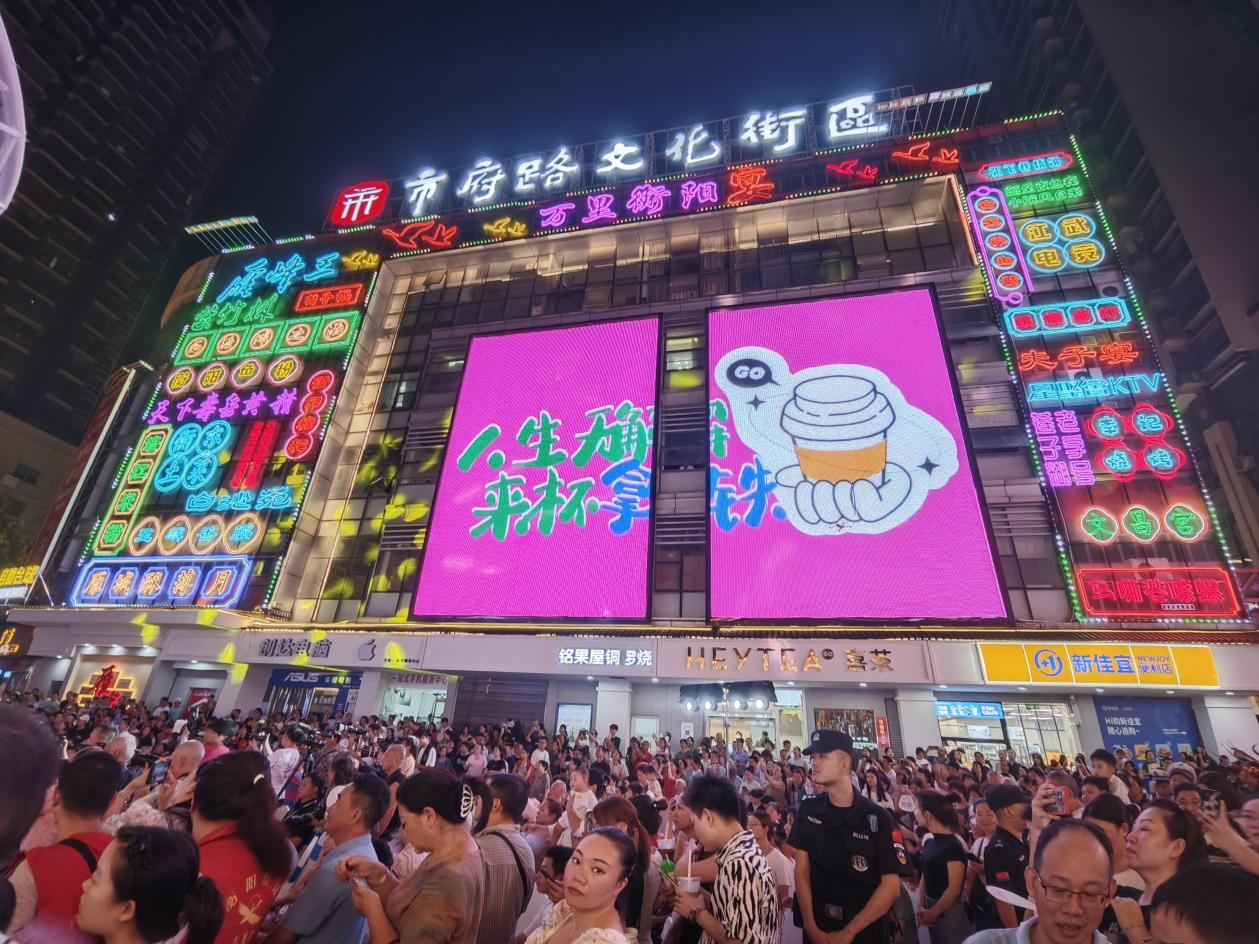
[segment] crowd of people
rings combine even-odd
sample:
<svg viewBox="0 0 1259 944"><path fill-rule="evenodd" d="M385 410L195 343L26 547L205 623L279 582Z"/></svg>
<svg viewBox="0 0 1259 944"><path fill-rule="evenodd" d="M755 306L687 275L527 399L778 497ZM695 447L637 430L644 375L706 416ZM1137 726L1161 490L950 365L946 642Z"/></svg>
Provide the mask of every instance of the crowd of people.
<svg viewBox="0 0 1259 944"><path fill-rule="evenodd" d="M796 944L1234 944L1259 940L1251 909L1259 898L1259 760L1247 754L1136 758L1099 748L1087 756L991 756L926 744L909 756L858 748L842 730L816 730L805 745L746 738L625 738L617 729L549 732L540 721L451 726L447 720L267 715L264 711L215 713L212 702L187 711L181 703L62 699L33 692L7 695L0 709L0 787L7 801L0 823L0 941L225 944L432 944Z"/></svg>

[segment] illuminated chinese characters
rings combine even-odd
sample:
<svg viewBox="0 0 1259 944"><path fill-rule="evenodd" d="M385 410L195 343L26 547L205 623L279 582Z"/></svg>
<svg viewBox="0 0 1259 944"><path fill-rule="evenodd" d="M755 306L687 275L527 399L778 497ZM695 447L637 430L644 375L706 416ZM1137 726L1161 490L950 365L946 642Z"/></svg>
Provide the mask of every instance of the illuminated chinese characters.
<svg viewBox="0 0 1259 944"><path fill-rule="evenodd" d="M72 604L102 606L233 606L243 600L263 561L276 562L284 550L306 487L308 464L316 458L333 393L357 331L369 284L364 280L341 282L341 269L358 274L379 263L379 255L357 247L343 251L324 248L249 258L225 266L220 291L188 313L185 330L143 417L142 424L92 536L71 597Z"/></svg>
<svg viewBox="0 0 1259 944"><path fill-rule="evenodd" d="M967 206L1009 347L1010 367L1027 409L1028 430L1039 459L1039 472L1058 514L1057 524L1070 558L1063 558L1078 617L1098 619L1230 618L1239 615L1236 592L1217 549L1219 565L1200 566L1213 525L1183 439L1165 378L1133 299L1124 292L1099 207L1091 203L1085 170L1067 150L984 164L976 174L984 183L967 191ZM1064 210L1035 216L1033 209L1055 203Z"/></svg>

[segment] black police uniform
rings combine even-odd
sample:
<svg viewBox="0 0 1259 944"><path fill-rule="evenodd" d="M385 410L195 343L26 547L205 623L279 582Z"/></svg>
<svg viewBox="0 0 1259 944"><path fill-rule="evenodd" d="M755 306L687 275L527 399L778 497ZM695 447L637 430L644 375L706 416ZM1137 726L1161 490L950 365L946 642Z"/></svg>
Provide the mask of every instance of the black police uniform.
<svg viewBox="0 0 1259 944"><path fill-rule="evenodd" d="M865 907L886 874L901 875L908 862L899 827L887 811L854 791L853 805L846 808L833 806L826 795L811 797L801 801L788 843L807 854L815 922L820 929L827 932L840 930ZM881 918L856 935L853 944L883 944L887 939L887 921Z"/></svg>
<svg viewBox="0 0 1259 944"><path fill-rule="evenodd" d="M1029 847L1021 838L999 827L986 849L984 856L985 879L988 886L1002 889L1025 898L1029 897L1025 876L1025 872L1029 859ZM1024 917L1024 909L1015 907L1015 913L1021 923Z"/></svg>

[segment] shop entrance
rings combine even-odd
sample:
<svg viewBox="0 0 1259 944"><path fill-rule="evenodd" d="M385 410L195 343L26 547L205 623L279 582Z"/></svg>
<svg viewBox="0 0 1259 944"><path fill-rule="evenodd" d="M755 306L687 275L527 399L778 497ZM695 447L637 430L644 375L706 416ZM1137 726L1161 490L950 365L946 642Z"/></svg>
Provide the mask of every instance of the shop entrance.
<svg viewBox="0 0 1259 944"><path fill-rule="evenodd" d="M777 712L771 708L766 710L722 711L715 711L706 713L705 735L714 739L719 733L729 745L737 738L742 737L746 743L759 749L763 739L767 739L776 752L779 745Z"/></svg>

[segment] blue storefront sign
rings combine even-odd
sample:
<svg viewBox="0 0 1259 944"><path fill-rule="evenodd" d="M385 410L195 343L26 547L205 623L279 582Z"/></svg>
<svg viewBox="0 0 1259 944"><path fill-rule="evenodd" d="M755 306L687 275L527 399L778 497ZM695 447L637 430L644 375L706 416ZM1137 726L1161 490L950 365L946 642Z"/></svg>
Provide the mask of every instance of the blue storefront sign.
<svg viewBox="0 0 1259 944"><path fill-rule="evenodd" d="M1005 718L1001 703L968 702L962 701L936 701L936 712L937 718L955 718L999 720Z"/></svg>
<svg viewBox="0 0 1259 944"><path fill-rule="evenodd" d="M323 671L287 668L279 668L272 671L270 685L272 689L315 688L335 688L338 693L334 707L334 711L345 711L350 701L349 696L351 691L357 691L361 682L361 672L351 672Z"/></svg>
<svg viewBox="0 0 1259 944"><path fill-rule="evenodd" d="M1113 750L1117 745L1126 748L1135 759L1142 760L1147 750L1153 752L1156 759L1169 758L1176 761L1184 750L1192 753L1202 742L1190 703L1187 699L1130 697L1113 699L1093 699L1106 748Z"/></svg>

